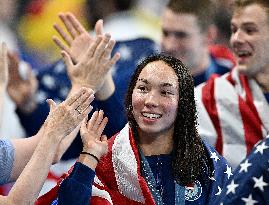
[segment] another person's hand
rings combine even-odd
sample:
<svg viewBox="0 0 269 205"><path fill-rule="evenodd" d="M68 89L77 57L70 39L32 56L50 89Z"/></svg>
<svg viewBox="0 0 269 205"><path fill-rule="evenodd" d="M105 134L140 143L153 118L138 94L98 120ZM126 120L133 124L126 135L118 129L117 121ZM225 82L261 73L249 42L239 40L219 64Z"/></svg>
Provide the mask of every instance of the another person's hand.
<svg viewBox="0 0 269 205"><path fill-rule="evenodd" d="M66 33L64 29L58 24L56 22L54 25L55 30L56 30L63 40L63 41L58 38L57 36L53 36L53 40L58 47L62 50L69 54L74 63L77 63L87 51L89 47L94 40L94 36L91 36L73 14L69 12L65 13L60 13L59 16L60 19L64 25L68 33ZM103 20L98 20L95 26L95 32L96 36L99 35L103 35Z"/></svg>
<svg viewBox="0 0 269 205"><path fill-rule="evenodd" d="M37 84L38 86L37 80L31 69L30 65L24 62L22 62L24 67L21 71L19 69L20 61L17 55L17 54L8 52L8 65L9 75L8 88L7 86L8 93L11 98L22 111L31 112L35 107L35 103L33 98L35 93L37 89Z"/></svg>
<svg viewBox="0 0 269 205"><path fill-rule="evenodd" d="M84 120L81 126L80 131L81 136L83 144L83 151L86 152L90 153L97 157L99 159L104 155L107 153L108 149L107 141L107 137L104 135L102 135L104 129L108 121L108 117L104 117L104 113L101 109L101 111L95 111L89 121Z"/></svg>
<svg viewBox="0 0 269 205"><path fill-rule="evenodd" d="M83 55L78 62L74 65L69 54L65 51L61 51L67 68L68 74L72 83L72 88L88 87L92 89L96 92L103 86L105 79L106 81L106 76L110 69L117 61L120 57L119 53L116 53L111 59L111 53L113 48L115 44L115 41L110 39L110 35L106 34L105 36L97 36L88 49Z"/></svg>
<svg viewBox="0 0 269 205"><path fill-rule="evenodd" d="M54 28L58 33L61 36L62 40L56 36L53 36L53 40L60 49L64 51L69 55L72 60L74 64L80 62L87 51L94 41L94 36L90 35L82 25L72 13L68 12L66 13L60 13L59 16L67 32L58 24L54 24ZM96 92L96 98L100 100L105 100L109 98L115 91L115 87L111 72L105 70L101 70L98 75L93 68L93 70L91 71L92 77L89 82L92 87ZM103 20L98 20L95 25L95 32L96 36L103 35ZM72 72L68 72L69 78L73 81ZM97 81L95 81L92 85L92 79L94 79L101 79ZM73 86L71 87L76 90L77 88ZM117 58L119 58L119 54L116 54ZM112 52L114 44L111 49Z"/></svg>
<svg viewBox="0 0 269 205"><path fill-rule="evenodd" d="M89 114L92 109L90 105L94 98L92 89L83 88L78 92L72 96L68 97L65 101L58 105L56 105L54 101L50 99L48 102L50 106L50 111L48 116L42 127L42 135L48 137L53 138L57 141L61 141L64 137L69 135L75 128L79 126L83 119Z"/></svg>

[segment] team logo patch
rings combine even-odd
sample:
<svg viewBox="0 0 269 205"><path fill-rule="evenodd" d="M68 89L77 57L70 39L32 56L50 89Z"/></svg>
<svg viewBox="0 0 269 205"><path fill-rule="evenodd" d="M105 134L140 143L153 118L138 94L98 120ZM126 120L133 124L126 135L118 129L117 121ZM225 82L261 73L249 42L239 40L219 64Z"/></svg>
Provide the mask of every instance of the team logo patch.
<svg viewBox="0 0 269 205"><path fill-rule="evenodd" d="M195 182L189 185L185 186L185 200L190 201L194 201L200 198L200 197L202 193L202 188L201 184L197 179Z"/></svg>

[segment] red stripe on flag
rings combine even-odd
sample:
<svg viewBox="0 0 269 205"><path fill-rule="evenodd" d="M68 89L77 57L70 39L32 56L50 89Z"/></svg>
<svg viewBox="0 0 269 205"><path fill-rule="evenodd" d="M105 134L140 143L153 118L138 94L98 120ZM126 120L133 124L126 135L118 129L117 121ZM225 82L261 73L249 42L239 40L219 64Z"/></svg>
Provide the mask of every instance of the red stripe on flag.
<svg viewBox="0 0 269 205"><path fill-rule="evenodd" d="M207 111L216 130L217 134L217 138L215 147L217 151L221 154L223 154L223 138L221 130L220 121L218 115L216 103L215 98L215 83L214 85L215 80L218 76L217 75L213 75L207 82L205 86L202 87L202 101Z"/></svg>
<svg viewBox="0 0 269 205"><path fill-rule="evenodd" d="M252 95L248 82L246 78L242 76L240 76L240 80L242 84L245 89L246 95L246 101L244 101L239 95L239 107L242 118L245 135L245 141L247 149L247 154L251 151L253 147L259 140L263 139L262 130L262 122L260 118L257 110L254 104Z"/></svg>

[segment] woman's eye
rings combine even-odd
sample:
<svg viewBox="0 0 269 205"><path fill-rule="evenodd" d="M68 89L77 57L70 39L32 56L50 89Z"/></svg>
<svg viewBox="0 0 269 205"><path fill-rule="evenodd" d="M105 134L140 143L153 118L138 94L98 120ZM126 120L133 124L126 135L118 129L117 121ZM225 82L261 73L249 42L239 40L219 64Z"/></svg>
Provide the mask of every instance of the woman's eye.
<svg viewBox="0 0 269 205"><path fill-rule="evenodd" d="M146 90L146 87L144 86L138 86L137 89L143 92L147 91Z"/></svg>
<svg viewBox="0 0 269 205"><path fill-rule="evenodd" d="M170 91L163 90L162 92L161 90L161 94L164 95L172 95L174 94Z"/></svg>

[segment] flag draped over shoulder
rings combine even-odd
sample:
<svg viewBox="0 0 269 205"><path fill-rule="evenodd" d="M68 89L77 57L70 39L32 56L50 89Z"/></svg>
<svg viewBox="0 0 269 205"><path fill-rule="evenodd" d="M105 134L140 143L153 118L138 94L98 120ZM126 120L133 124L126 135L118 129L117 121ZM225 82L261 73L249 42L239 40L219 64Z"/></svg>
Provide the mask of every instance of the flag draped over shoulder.
<svg viewBox="0 0 269 205"><path fill-rule="evenodd" d="M236 167L240 162L251 150L256 143L267 135L269 128L269 111L268 104L261 90L255 81L239 74L235 68L233 71L221 77L212 76L207 83L197 87L195 91L198 111L199 134L211 144L213 144L218 152L223 155L232 166Z"/></svg>
<svg viewBox="0 0 269 205"><path fill-rule="evenodd" d="M241 205L255 205L253 204L262 205L269 204L269 135L264 140L260 141L253 149L249 155L245 158L234 172L227 185L223 191L219 199L221 199L215 204L230 205L234 205L232 204Z"/></svg>
<svg viewBox="0 0 269 205"><path fill-rule="evenodd" d="M96 169L96 175L92 189L91 204L104 205L119 204L137 205L141 204L154 205L155 203L152 195L145 180L141 174L140 169L140 163L139 154L133 136L132 131L127 124L121 132L109 140L109 151L107 155L102 158ZM210 161L213 165L214 171L210 177L210 190L208 198L208 204L215 204L213 202L220 194L225 182L232 176L231 168L226 164L226 160L217 153L214 148L206 144L205 145L206 149L210 157ZM57 186L48 193L38 199L35 205L40 205L51 204L54 199L57 198L57 192L60 185L60 181ZM191 194L189 190L185 192L185 198Z"/></svg>

